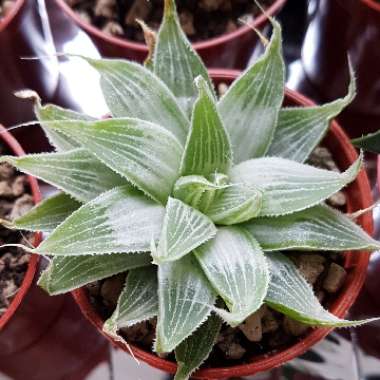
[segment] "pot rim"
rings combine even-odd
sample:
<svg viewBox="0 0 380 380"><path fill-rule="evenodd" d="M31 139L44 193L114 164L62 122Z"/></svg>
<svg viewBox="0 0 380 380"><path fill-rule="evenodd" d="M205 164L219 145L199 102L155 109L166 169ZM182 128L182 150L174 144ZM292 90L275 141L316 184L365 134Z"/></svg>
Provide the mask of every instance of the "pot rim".
<svg viewBox="0 0 380 380"><path fill-rule="evenodd" d="M375 11L380 12L380 3L376 2L373 0L361 0L363 4L364 3L367 6Z"/></svg>
<svg viewBox="0 0 380 380"><path fill-rule="evenodd" d="M0 318L0 331L5 327L17 310L27 293L32 283L37 271L38 263L40 258L38 254L33 254L30 259L27 270L21 285L16 295L9 306ZM2 140L4 144L8 146L14 155L20 156L25 154L24 150L16 139L7 130L4 126L0 124L0 140ZM28 175L27 177L31 190L35 205L41 201L41 195L37 180L33 177ZM34 238L33 245L36 246L41 242L41 233L35 233ZM18 3L21 3L25 0L22 0Z"/></svg>
<svg viewBox="0 0 380 380"><path fill-rule="evenodd" d="M265 9L266 14L262 14L251 22L238 28L237 30L203 41L194 43L193 46L197 51L202 50L206 50L215 46L224 44L232 40L237 39L248 33L252 32L254 28L260 28L267 20L269 15L271 17L275 14L282 8L286 1L287 0L275 0L271 6ZM64 0L55 0L56 2L67 15L75 21L75 23L90 34L94 35L110 44L123 48L138 51L144 53L148 53L148 48L145 44L132 41L132 40L111 36L103 32L98 28L86 22L79 16L76 13Z"/></svg>
<svg viewBox="0 0 380 380"><path fill-rule="evenodd" d="M19 11L22 6L24 5L25 1L26 0L16 0L16 1L9 13L3 18L0 21L0 33L7 28L7 27L12 21Z"/></svg>
<svg viewBox="0 0 380 380"><path fill-rule="evenodd" d="M206 368L198 370L192 377L202 379L216 379L234 376L247 376L277 367L307 351L311 347L329 334L334 328L315 328L299 341L291 346L278 351L273 354L269 353L255 357L253 362L228 367ZM176 363L160 358L149 352L130 344L125 344L112 338L102 330L103 322L90 303L84 288L80 288L71 292L73 296L86 318L107 338L116 346L128 352L132 352L135 357L158 369L171 373L175 373L177 367ZM370 252L356 252L355 257L358 257L358 261L355 265L355 274L347 289L336 300L329 310L338 317L343 317L354 302L357 297L366 277L366 272L370 256ZM345 133L335 120L331 124L329 132L339 144L348 159L353 162L358 158L358 154ZM372 204L372 198L369 181L366 173L363 168L355 181L359 188L359 198L363 208L368 207ZM314 106L315 102L295 91L286 88L285 93L287 98L292 100L303 106ZM223 80L236 78L240 71L223 69L213 69L209 71L213 79ZM360 220L367 232L371 234L373 230L372 214L368 213L362 216ZM352 212L352 205L348 201L348 212ZM350 267L350 257L348 257L348 264Z"/></svg>

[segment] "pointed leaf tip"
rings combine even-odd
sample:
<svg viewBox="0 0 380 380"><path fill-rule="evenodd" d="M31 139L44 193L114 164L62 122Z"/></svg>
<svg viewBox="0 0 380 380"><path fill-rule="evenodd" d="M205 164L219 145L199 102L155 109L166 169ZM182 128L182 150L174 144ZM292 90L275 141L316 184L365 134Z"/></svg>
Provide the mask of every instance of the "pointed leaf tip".
<svg viewBox="0 0 380 380"><path fill-rule="evenodd" d="M315 295L313 289L301 274L294 263L283 254L278 252L274 253L267 253L266 256L270 264L271 279L267 295L265 301L270 307L302 323L313 326L330 327L343 327L356 326L374 321L375 319L352 321L341 319L322 307L319 301Z"/></svg>
<svg viewBox="0 0 380 380"><path fill-rule="evenodd" d="M285 68L281 48L281 29L277 24L274 28L270 42L266 48L265 53L232 84L219 102L218 108L230 136L235 163L239 163L248 159L265 155L269 148L273 138L277 123L278 116L283 100L284 92Z"/></svg>
<svg viewBox="0 0 380 380"><path fill-rule="evenodd" d="M223 299L228 307L229 311L218 308L213 308L222 318L232 326L236 326L243 322L246 318L257 310L262 304L268 288L269 278L269 269L264 254L256 241L247 231L242 228L236 227L224 227L219 229L215 238L195 250L195 255L209 281L217 292Z"/></svg>

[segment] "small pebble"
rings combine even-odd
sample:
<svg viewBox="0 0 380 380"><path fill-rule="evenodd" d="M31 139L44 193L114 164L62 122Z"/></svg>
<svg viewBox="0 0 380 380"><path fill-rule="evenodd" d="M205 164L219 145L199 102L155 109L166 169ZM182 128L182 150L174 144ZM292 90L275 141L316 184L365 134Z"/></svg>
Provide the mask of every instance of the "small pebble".
<svg viewBox="0 0 380 380"><path fill-rule="evenodd" d="M297 337L305 333L309 328L309 326L285 316L283 323L283 327L286 333Z"/></svg>
<svg viewBox="0 0 380 380"><path fill-rule="evenodd" d="M101 287L100 293L102 297L105 304L110 307L115 308L120 294L123 288L125 280L125 274L120 274L122 275L117 275L107 279L104 281Z"/></svg>
<svg viewBox="0 0 380 380"><path fill-rule="evenodd" d="M262 306L260 309L248 317L243 323L238 326L239 328L250 342L257 342L261 341L262 337L262 324L261 320L263 315L264 315L266 308L266 306Z"/></svg>
<svg viewBox="0 0 380 380"><path fill-rule="evenodd" d="M325 269L324 264L326 260L322 255L314 254L304 254L296 256L296 262L299 270L306 280L312 285L316 282L319 276Z"/></svg>
<svg viewBox="0 0 380 380"><path fill-rule="evenodd" d="M335 293L341 288L345 281L347 273L345 269L341 266L335 263L331 263L326 276L323 283L323 288L329 293Z"/></svg>

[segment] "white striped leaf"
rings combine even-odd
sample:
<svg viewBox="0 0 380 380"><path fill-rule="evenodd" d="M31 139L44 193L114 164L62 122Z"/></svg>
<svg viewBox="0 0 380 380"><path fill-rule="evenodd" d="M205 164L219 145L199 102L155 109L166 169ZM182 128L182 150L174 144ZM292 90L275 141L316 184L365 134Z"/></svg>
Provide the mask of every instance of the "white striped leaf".
<svg viewBox="0 0 380 380"><path fill-rule="evenodd" d="M63 122L50 124L53 127L76 139L101 161L110 168L126 178L134 185L157 201L165 204L168 196L171 192L175 181L178 177L180 161L183 149L177 139L167 130L155 124L136 119L123 118L119 119L110 119L93 122Z"/></svg>
<svg viewBox="0 0 380 380"><path fill-rule="evenodd" d="M65 152L33 154L18 157L14 156L6 156L0 157L0 161L6 161L22 171L40 179L54 186L73 197L80 202L86 202L96 197L100 194L114 187L127 183L125 179L107 167L95 157L86 150L78 147L77 149Z"/></svg>
<svg viewBox="0 0 380 380"><path fill-rule="evenodd" d="M50 104L43 106L41 104L37 103L34 109L37 118L40 122L41 126L45 133L51 145L55 147L57 151L65 151L72 150L81 146L75 140L69 137L62 133L51 128L49 122L53 121L68 120L85 120L90 121L95 119L87 115L83 114L67 109L66 109Z"/></svg>
<svg viewBox="0 0 380 380"><path fill-rule="evenodd" d="M231 171L230 176L231 182L236 183L242 183L248 186L252 186L262 191L263 195L262 207L259 216L275 216L292 213L298 211L311 207L320 203L325 200L355 179L361 169L362 159L361 155L345 172L341 173L321 169L289 160L275 157L268 157L249 160L242 163L234 167Z"/></svg>
<svg viewBox="0 0 380 380"><path fill-rule="evenodd" d="M39 286L46 290L50 295L56 295L68 292L81 287L89 283L109 277L126 271L132 269L150 265L151 260L149 253L141 253L137 254L116 254L96 256L93 255L81 256L54 257L47 268L42 274L38 282Z"/></svg>
<svg viewBox="0 0 380 380"><path fill-rule="evenodd" d="M191 111L192 105L196 97L196 91L193 85L195 77L201 76L206 80L211 90L213 87L206 68L202 61L188 40L180 25L176 8L175 0L164 0L164 17L158 33L154 56L154 71L156 75L164 81L179 101L185 111L189 114Z"/></svg>
<svg viewBox="0 0 380 380"><path fill-rule="evenodd" d="M370 236L349 218L337 210L324 205L319 205L312 208L284 216L257 218L243 225L259 243L263 250L267 251L288 250L316 250L321 251L372 250L380 249L380 243L370 237Z"/></svg>
<svg viewBox="0 0 380 380"><path fill-rule="evenodd" d="M100 73L101 77L101 86L104 97L113 117L118 118L122 117L137 118L158 124L167 129L184 145L189 127L189 120L178 104L173 94L161 80L147 69L140 65L135 63L122 60L93 59L82 57Z"/></svg>
<svg viewBox="0 0 380 380"><path fill-rule="evenodd" d="M153 266L149 266L131 270L127 274L126 282L123 290L119 297L116 309L110 318L104 324L103 330L113 335L117 334L117 331L121 328L133 326L137 323L148 320L158 315L157 274L157 268Z"/></svg>
<svg viewBox="0 0 380 380"><path fill-rule="evenodd" d="M160 238L157 251L151 253L156 263L161 263L167 261L175 261L186 255L196 248L210 239L216 234L216 227L210 219L199 211L186 204L179 200L169 197L166 209L166 213Z"/></svg>
<svg viewBox="0 0 380 380"><path fill-rule="evenodd" d="M283 108L280 112L277 126L272 143L267 153L268 156L276 156L300 162L304 162L315 148L320 142L328 130L330 121L340 113L345 107L351 103L356 93L355 79L352 75L348 94L343 98L322 106L290 108Z"/></svg>
<svg viewBox="0 0 380 380"><path fill-rule="evenodd" d="M212 313L205 323L200 326L197 330L175 349L175 355L178 368L174 378L174 380L188 380L191 375L208 357L211 352L213 347L217 340L222 324L221 318Z"/></svg>
<svg viewBox="0 0 380 380"><path fill-rule="evenodd" d="M158 274L158 287L159 309L156 332L157 336L155 347L156 352L161 353L170 352L174 349L189 336L206 320L210 313L216 298L215 292L202 272L193 255L188 255L176 261L159 265Z"/></svg>
<svg viewBox="0 0 380 380"><path fill-rule="evenodd" d="M225 302L229 312L223 309L216 309L217 313L227 322L234 327L241 323L261 306L268 289L269 277L269 271L267 263L263 253L259 245L255 240L248 232L241 228L235 227L224 227L219 229L215 238L195 250L195 254L206 276L217 292L221 296Z"/></svg>
<svg viewBox="0 0 380 380"><path fill-rule="evenodd" d="M102 194L74 212L45 240L33 251L40 254L56 256L73 256L95 254L127 253L149 251L152 239L157 240L161 230L165 209L161 206L150 200L138 191L127 186L122 186Z"/></svg>
<svg viewBox="0 0 380 380"><path fill-rule="evenodd" d="M191 129L187 141L181 165L181 174L185 176L188 175L200 175L207 176L213 173L226 173L231 165L232 159L232 155L229 138L218 113L216 107L215 102L205 80L201 77L196 77L196 85L199 90L199 96L194 106L191 123Z"/></svg>
<svg viewBox="0 0 380 380"><path fill-rule="evenodd" d="M174 186L173 193L174 197L181 200L187 204L203 212L205 212L210 206L218 194L224 189L228 187L228 177L225 175L217 173L208 179L204 177L194 175L181 177L177 180Z"/></svg>
<svg viewBox="0 0 380 380"><path fill-rule="evenodd" d="M15 227L22 230L35 231L40 231L48 233L51 232L69 216L82 205L68 195L63 193L59 193L43 201L34 207L24 215L13 221Z"/></svg>
<svg viewBox="0 0 380 380"><path fill-rule="evenodd" d="M281 46L281 26L273 20L273 35L262 58L258 60L239 77L230 87L218 104L218 108L231 139L235 163L239 163L248 159L265 155L272 141L277 123L278 114L282 104L284 92L284 65Z"/></svg>
<svg viewBox="0 0 380 380"><path fill-rule="evenodd" d="M312 287L304 278L298 270L294 263L281 253L267 253L266 256L270 265L271 279L267 295L265 301L270 307L292 318L305 324L313 326L334 327L339 327L356 326L376 320L375 319L352 321L341 319L324 309L315 295Z"/></svg>
<svg viewBox="0 0 380 380"><path fill-rule="evenodd" d="M232 185L223 191L215 200L207 210L206 213L215 223L225 225L238 224L249 220L257 216L261 210L262 202L262 194L259 190L242 186Z"/></svg>

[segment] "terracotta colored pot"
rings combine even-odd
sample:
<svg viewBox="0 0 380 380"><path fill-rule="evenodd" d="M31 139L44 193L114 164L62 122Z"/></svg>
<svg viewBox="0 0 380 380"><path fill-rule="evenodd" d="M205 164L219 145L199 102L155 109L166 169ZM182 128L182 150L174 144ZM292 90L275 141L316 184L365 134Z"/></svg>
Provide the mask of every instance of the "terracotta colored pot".
<svg viewBox="0 0 380 380"><path fill-rule="evenodd" d="M0 331L6 326L9 321L14 315L28 292L36 273L39 259L39 255L32 255L28 267L27 271L17 294L5 312L0 318ZM8 147L13 154L19 156L25 154L22 148L15 138L0 124L0 139L4 145ZM31 190L34 202L37 203L41 201L41 196L37 181L34 177L28 176L28 180ZM36 246L41 242L41 235L37 232L34 236L34 240L33 244Z"/></svg>
<svg viewBox="0 0 380 380"><path fill-rule="evenodd" d="M380 35L380 4L372 0L310 0L309 5L309 15L310 21L303 45L301 62L303 73L295 89L311 97L318 102L324 102L331 101L346 94L349 80L347 57L349 55L356 73L358 92L355 99L338 118L344 128L351 136L357 137L380 128L380 51L379 47Z"/></svg>
<svg viewBox="0 0 380 380"><path fill-rule="evenodd" d="M55 50L49 27L44 0L17 0L13 8L7 16L0 21L0 81L1 85L0 100L0 119L4 125L9 126L34 119L33 104L15 97L13 92L26 88L36 90L44 101L50 101L56 90L59 78L58 61L54 56ZM42 131L38 128L28 128L15 129L14 135L27 151L33 151L44 137ZM44 57L39 60L26 60L22 57L38 57Z"/></svg>
<svg viewBox="0 0 380 380"><path fill-rule="evenodd" d="M194 43L195 48L204 61L207 67L215 67L244 68L248 62L253 49L257 43L258 39L256 32L249 26L245 25L230 33L201 42ZM104 33L99 29L82 20L66 3L64 0L54 0L60 9L65 12L67 16L83 30L86 31L100 52L102 56L124 58L141 62L145 59L148 51L146 45L128 40L111 36ZM273 4L266 10L269 16L274 16L279 12L286 0L275 0ZM261 15L253 21L252 26L261 30L268 24L268 20L265 15Z"/></svg>
<svg viewBox="0 0 380 380"><path fill-rule="evenodd" d="M288 348L277 351L275 354L251 357L250 363L222 368L209 368L199 370L194 377L198 379L219 379L231 377L247 376L279 366L292 359L302 354L328 334L333 329L319 328L311 331L301 340ZM344 317L356 298L364 282L370 254L366 252L354 253L346 252L345 268L348 272L346 283L329 310L339 317ZM331 125L330 131L324 139L324 143L330 151L334 153L334 160L341 169L345 169L357 159L358 155L340 126L334 121ZM359 174L356 180L346 188L347 196L347 211L350 212L367 207L372 203L372 199L369 182L364 168ZM103 322L91 305L84 289L73 291L73 295L85 316L105 335L102 331ZM176 364L158 357L137 347L130 345L136 357L157 368L170 373L174 373L176 369ZM287 90L284 105L289 106L310 106L315 105L312 101L296 92ZM222 82L230 84L240 72L229 70L210 70L213 79L215 84ZM359 223L370 235L373 229L372 215L366 214L359 218ZM125 346L106 335L115 345L126 351Z"/></svg>

